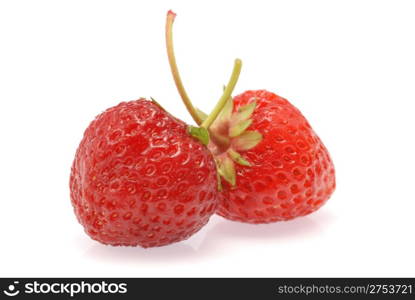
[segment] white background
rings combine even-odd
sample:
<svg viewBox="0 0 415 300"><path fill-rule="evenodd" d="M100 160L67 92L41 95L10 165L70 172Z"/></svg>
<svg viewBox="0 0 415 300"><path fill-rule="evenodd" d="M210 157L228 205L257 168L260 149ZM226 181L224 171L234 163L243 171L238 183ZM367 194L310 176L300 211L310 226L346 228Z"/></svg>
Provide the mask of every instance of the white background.
<svg viewBox="0 0 415 300"><path fill-rule="evenodd" d="M414 242L415 212L414 180L415 156L414 116L415 112L415 3L410 1L210 1L2 1L0 5L0 225L0 276L415 276ZM212 109L229 77L234 58L242 58L244 65L236 93L249 89L266 88L287 98L303 112L329 149L336 166L338 187L334 195L324 207L312 215L288 222L257 226L231 222L215 216L207 226L189 240L166 247L152 249L108 247L90 240L75 219L70 202L68 184L71 162L84 130L95 115L121 101L152 96L176 116L191 122L176 91L170 74L164 46L164 26L166 11L171 8L178 14L174 29L177 59L188 92L195 104L205 110Z"/></svg>

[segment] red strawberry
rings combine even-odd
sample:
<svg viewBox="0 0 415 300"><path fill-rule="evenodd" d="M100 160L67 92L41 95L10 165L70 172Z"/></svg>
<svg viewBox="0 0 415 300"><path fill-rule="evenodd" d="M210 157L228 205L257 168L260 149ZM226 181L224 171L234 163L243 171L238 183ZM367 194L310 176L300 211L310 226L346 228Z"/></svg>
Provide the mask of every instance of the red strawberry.
<svg viewBox="0 0 415 300"><path fill-rule="evenodd" d="M290 219L308 214L320 208L328 199L335 189L335 176L333 164L325 147L302 114L291 104L285 99L264 90L248 91L234 98L234 104L230 101L210 129L212 142L209 146L216 157L219 171L223 179L223 188L217 213L228 219L251 223L266 223Z"/></svg>
<svg viewBox="0 0 415 300"><path fill-rule="evenodd" d="M218 213L228 219L252 223L265 223L290 219L308 214L316 210L324 204L333 192L335 188L334 168L326 148L299 111L286 100L272 93L263 90L246 92L232 99L230 95L237 81L242 61L236 60L233 74L220 100L209 116L195 109L187 95L181 81L174 56L172 37L172 26L175 16L170 10L167 15L166 32L167 50L173 77L182 99L196 123L209 132L209 147L215 159L222 189Z"/></svg>
<svg viewBox="0 0 415 300"><path fill-rule="evenodd" d="M188 134L187 125L165 112L161 107L150 101L141 99L137 101L124 102L107 110L96 118L87 129L76 153L71 172L70 181L71 199L77 219L84 227L86 233L93 239L105 244L150 247L161 246L187 239L207 223L217 204L217 180L214 160L206 147Z"/></svg>

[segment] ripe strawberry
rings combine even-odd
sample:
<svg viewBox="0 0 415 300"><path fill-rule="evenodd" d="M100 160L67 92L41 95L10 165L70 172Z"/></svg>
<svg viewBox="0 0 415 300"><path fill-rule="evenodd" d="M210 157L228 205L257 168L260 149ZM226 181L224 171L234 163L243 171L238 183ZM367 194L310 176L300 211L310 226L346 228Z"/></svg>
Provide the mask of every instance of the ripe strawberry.
<svg viewBox="0 0 415 300"><path fill-rule="evenodd" d="M76 153L71 172L70 181L71 199L77 219L84 227L86 233L93 239L105 244L150 247L161 246L187 239L207 223L217 206L217 180L214 161L207 148L189 134L187 125L167 113L154 102L141 99L136 101L124 102L103 112L88 127Z"/></svg>
<svg viewBox="0 0 415 300"><path fill-rule="evenodd" d="M248 91L230 100L225 108L210 129L212 142L209 146L216 158L219 170L223 179L223 188L217 213L228 219L251 223L266 223L290 219L308 214L320 208L328 199L335 189L335 178L334 167L327 150L300 111L291 104L287 100L265 90Z"/></svg>
<svg viewBox="0 0 415 300"><path fill-rule="evenodd" d="M242 61L236 60L233 74L221 98L212 113L208 116L194 108L183 87L175 60L172 39L172 26L175 16L170 10L167 15L166 32L167 49L170 65L175 82L182 99L196 123L209 132L208 146L215 158L218 174L220 178L219 183L221 190L218 214L228 219L252 223L265 223L290 219L311 213L323 205L335 189L335 181L334 168L326 148L299 111L286 100L272 93L263 90L246 92L232 99L230 95L237 81Z"/></svg>

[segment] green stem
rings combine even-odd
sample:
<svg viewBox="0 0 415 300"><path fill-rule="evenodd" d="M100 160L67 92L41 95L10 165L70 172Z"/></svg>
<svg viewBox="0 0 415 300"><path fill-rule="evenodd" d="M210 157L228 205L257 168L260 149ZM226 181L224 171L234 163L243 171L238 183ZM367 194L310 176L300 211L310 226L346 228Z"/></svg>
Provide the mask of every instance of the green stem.
<svg viewBox="0 0 415 300"><path fill-rule="evenodd" d="M201 127L208 129L210 125L214 122L217 117L222 110L228 100L231 96L239 77L242 65L242 61L240 59L236 59L234 65L233 71L230 79L221 97L213 110L201 125Z"/></svg>
<svg viewBox="0 0 415 300"><path fill-rule="evenodd" d="M170 10L169 10L167 14L166 27L166 40L167 52L170 66L175 83L178 91L182 99L182 100L193 119L199 126L202 122L202 119L201 119L186 92L181 79L178 69L175 57L173 45L173 39L172 30L173 24L176 14Z"/></svg>

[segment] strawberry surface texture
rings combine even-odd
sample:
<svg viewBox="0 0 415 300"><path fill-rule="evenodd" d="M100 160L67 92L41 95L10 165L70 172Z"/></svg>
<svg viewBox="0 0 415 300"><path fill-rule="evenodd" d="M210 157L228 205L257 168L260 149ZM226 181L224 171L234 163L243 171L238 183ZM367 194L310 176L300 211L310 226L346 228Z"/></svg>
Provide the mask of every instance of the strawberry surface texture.
<svg viewBox="0 0 415 300"><path fill-rule="evenodd" d="M254 148L238 152L250 165L235 164L235 170L236 176L234 185L222 180L222 191L220 195L220 202L217 213L230 220L252 223L266 223L287 220L312 213L321 207L328 199L335 189L335 173L333 164L328 151L299 110L285 99L265 90L246 91L246 92L233 98L234 104L233 110L235 114L240 108L255 102L256 107L251 116L252 122L248 129L262 134L262 139ZM215 153L220 157L222 153Z"/></svg>
<svg viewBox="0 0 415 300"><path fill-rule="evenodd" d="M214 159L207 148L188 134L186 124L170 115L152 101L141 99L136 101L124 102L107 110L96 117L86 130L77 151L71 170L70 180L71 200L77 219L83 226L86 233L93 239L105 244L114 245L152 247L165 245L187 239L207 223L217 206L217 179Z"/></svg>

